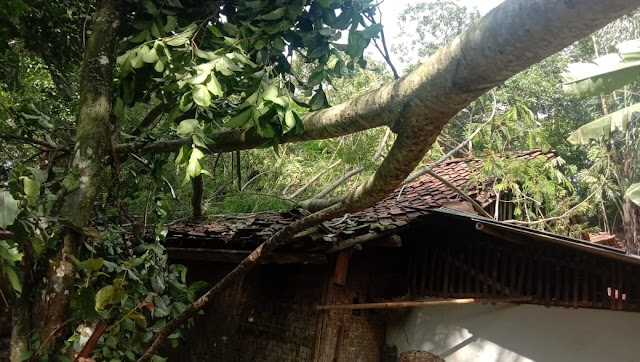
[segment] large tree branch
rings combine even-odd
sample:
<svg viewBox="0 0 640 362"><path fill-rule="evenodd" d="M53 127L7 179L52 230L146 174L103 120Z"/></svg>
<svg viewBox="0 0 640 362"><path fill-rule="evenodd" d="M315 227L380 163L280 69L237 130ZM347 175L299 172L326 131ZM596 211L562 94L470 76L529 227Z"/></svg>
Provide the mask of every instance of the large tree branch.
<svg viewBox="0 0 640 362"><path fill-rule="evenodd" d="M348 194L342 202L303 218L282 229L254 251L231 272L180 315L166 325L159 333L148 350L139 361L149 361L168 336L218 295L220 291L235 282L260 261L266 253L289 242L297 232L345 213L363 209L380 200L401 184L425 154L446 122L475 98L518 72L556 52L627 12L638 6L636 0L573 0L569 1L543 0L509 0L496 8L450 44L435 54L430 61L405 77L375 92L366 94L346 103L309 115L317 125L306 137L356 130L375 123L378 119L396 120L393 129L398 135L389 153L373 176L363 184Z"/></svg>

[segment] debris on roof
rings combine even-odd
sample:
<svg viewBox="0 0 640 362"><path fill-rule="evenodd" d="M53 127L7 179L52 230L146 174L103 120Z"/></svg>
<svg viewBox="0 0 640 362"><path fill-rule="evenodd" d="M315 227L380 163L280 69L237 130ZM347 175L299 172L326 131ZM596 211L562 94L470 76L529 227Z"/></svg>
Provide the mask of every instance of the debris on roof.
<svg viewBox="0 0 640 362"><path fill-rule="evenodd" d="M304 250L313 251L335 249L335 245L356 238L369 238L375 235L383 235L395 229L407 226L411 222L428 214L429 210L445 207L466 211L469 205L461 199L459 195L441 182L429 176L425 175L398 189L374 205L364 210L331 220L297 235L295 240L287 249L295 249L304 245ZM302 210L294 210L285 213L271 212L252 214L218 215L201 222L170 225L167 238L170 245L184 248L253 249L266 240L276 232L296 220L302 218ZM482 166L483 161L479 158L460 158L446 161L433 169L434 172L465 192L479 204L486 205L492 202L495 196L488 186L473 179L472 174ZM530 160L540 157L550 159L555 157L554 151L544 152L538 149L511 154L510 157L523 158ZM310 240L314 241L310 250L308 244Z"/></svg>

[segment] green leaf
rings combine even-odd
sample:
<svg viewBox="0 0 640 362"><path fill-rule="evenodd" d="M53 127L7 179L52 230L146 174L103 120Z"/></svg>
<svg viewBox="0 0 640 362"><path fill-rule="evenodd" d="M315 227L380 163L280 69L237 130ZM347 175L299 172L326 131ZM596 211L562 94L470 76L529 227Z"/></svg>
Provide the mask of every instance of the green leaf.
<svg viewBox="0 0 640 362"><path fill-rule="evenodd" d="M568 73L563 74L564 81L563 88L567 93L583 97L598 95L611 92L635 81L640 77L640 40L636 39L617 44L618 53L608 54L598 58L592 63L576 63L570 64Z"/></svg>
<svg viewBox="0 0 640 362"><path fill-rule="evenodd" d="M40 183L33 179L28 177L22 177L25 195L26 195L27 199L31 205L35 205L36 202L40 194Z"/></svg>
<svg viewBox="0 0 640 362"><path fill-rule="evenodd" d="M82 262L83 268L89 272L93 272L98 270L101 269L104 264L104 259L100 257L95 259L93 258L88 259Z"/></svg>
<svg viewBox="0 0 640 362"><path fill-rule="evenodd" d="M251 118L253 111L253 107L248 107L243 111L233 117L228 121L224 123L224 126L230 128L238 128L244 126Z"/></svg>
<svg viewBox="0 0 640 362"><path fill-rule="evenodd" d="M625 193L625 197L628 198L634 203L639 206L640 206L640 183L635 183L631 185L630 185L626 192Z"/></svg>
<svg viewBox="0 0 640 362"><path fill-rule="evenodd" d="M267 20L275 20L283 18L286 13L286 7L282 7L263 15L259 16L258 19Z"/></svg>
<svg viewBox="0 0 640 362"><path fill-rule="evenodd" d="M381 24L375 23L377 24L373 24L361 31L360 32L365 38L369 39L378 37L383 28L382 24Z"/></svg>
<svg viewBox="0 0 640 362"><path fill-rule="evenodd" d="M224 95L224 93L220 84L214 74L212 72L210 81L208 82L206 86L210 93L211 92L215 97L220 97Z"/></svg>
<svg viewBox="0 0 640 362"><path fill-rule="evenodd" d="M134 321L135 321L136 324L142 328L147 328L147 321L145 317L142 313L135 311L133 311L129 313L125 316Z"/></svg>
<svg viewBox="0 0 640 362"><path fill-rule="evenodd" d="M101 310L110 305L120 301L125 295L124 288L112 285L108 285L99 290L96 294L95 299L96 299L95 308L97 310Z"/></svg>
<svg viewBox="0 0 640 362"><path fill-rule="evenodd" d="M186 175L185 182L189 180L189 178L194 178L198 176L203 172L202 167L200 163L200 159L204 158L204 153L198 148L193 148L191 154L186 170Z"/></svg>
<svg viewBox="0 0 640 362"><path fill-rule="evenodd" d="M328 102L325 94L323 90L321 89L315 93L311 99L310 102L311 111L322 109L328 106Z"/></svg>
<svg viewBox="0 0 640 362"><path fill-rule="evenodd" d="M312 72L310 76L309 77L307 84L308 87L314 87L322 82L322 81L324 77L324 70L320 69L317 71Z"/></svg>
<svg viewBox="0 0 640 362"><path fill-rule="evenodd" d="M200 125L197 119L188 119L181 121L177 128L177 134L179 135L186 136L190 136L194 134L196 130L200 128Z"/></svg>
<svg viewBox="0 0 640 362"><path fill-rule="evenodd" d="M30 350L25 352L20 356L20 361L26 361L31 358L34 352L34 350Z"/></svg>
<svg viewBox="0 0 640 362"><path fill-rule="evenodd" d="M597 140L601 138L609 139L611 132L618 131L624 132L627 130L629 121L633 114L640 111L640 103L637 103L630 106L604 116L589 123L581 127L570 135L568 141L574 144L587 144L593 139Z"/></svg>
<svg viewBox="0 0 640 362"><path fill-rule="evenodd" d="M285 133L295 128L296 124L296 119L291 109L289 109L285 112L285 116L284 119L286 127L284 127L284 131Z"/></svg>
<svg viewBox="0 0 640 362"><path fill-rule="evenodd" d="M222 37L223 37L223 35L221 31L219 29L212 25L211 24L208 28L213 35L219 38Z"/></svg>
<svg viewBox="0 0 640 362"><path fill-rule="evenodd" d="M17 217L19 211L18 208L18 203L12 196L8 191L0 191L0 228L6 228L14 223Z"/></svg>
<svg viewBox="0 0 640 362"><path fill-rule="evenodd" d="M18 293L22 293L22 283L19 277L15 268L15 267L5 264L3 267L3 271L4 273L7 277L14 290Z"/></svg>
<svg viewBox="0 0 640 362"><path fill-rule="evenodd" d="M31 167L27 169L29 169L33 175L36 181L42 184L46 182L48 178L48 173L46 170L42 170L35 168Z"/></svg>
<svg viewBox="0 0 640 362"><path fill-rule="evenodd" d="M184 144L180 149L180 150L175 160L175 165L179 165L183 163L190 155L191 149L191 145L187 144Z"/></svg>
<svg viewBox="0 0 640 362"><path fill-rule="evenodd" d="M85 320L89 321L93 321L98 318L98 314L96 310L96 296L94 292L91 288L81 288L79 297L78 301L80 310Z"/></svg>
<svg viewBox="0 0 640 362"><path fill-rule="evenodd" d="M263 95L263 99L273 101L273 99L277 98L279 89L277 85L274 83L272 83L264 90Z"/></svg>
<svg viewBox="0 0 640 362"><path fill-rule="evenodd" d="M206 86L204 86L199 84L195 86L194 85L192 94L194 102L198 105L202 107L209 107L211 104L211 95L209 91Z"/></svg>

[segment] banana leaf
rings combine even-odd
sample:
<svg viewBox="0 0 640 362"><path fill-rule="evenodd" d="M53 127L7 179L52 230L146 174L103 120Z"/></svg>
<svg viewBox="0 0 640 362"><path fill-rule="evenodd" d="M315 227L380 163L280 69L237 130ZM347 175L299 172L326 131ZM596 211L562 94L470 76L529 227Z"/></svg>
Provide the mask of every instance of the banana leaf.
<svg viewBox="0 0 640 362"><path fill-rule="evenodd" d="M635 183L631 185L630 185L625 194L625 197L629 198L629 199L637 205L640 206L640 183Z"/></svg>
<svg viewBox="0 0 640 362"><path fill-rule="evenodd" d="M626 131L630 120L634 113L640 112L640 103L637 103L597 119L586 124L571 134L568 141L574 144L588 144L591 139L610 138L610 133L617 130L622 132Z"/></svg>
<svg viewBox="0 0 640 362"><path fill-rule="evenodd" d="M637 80L640 78L640 39L636 39L618 44L619 53L609 54L599 58L593 63L574 63L569 65L569 72L563 74L563 89L565 93L581 97L587 97L611 92Z"/></svg>

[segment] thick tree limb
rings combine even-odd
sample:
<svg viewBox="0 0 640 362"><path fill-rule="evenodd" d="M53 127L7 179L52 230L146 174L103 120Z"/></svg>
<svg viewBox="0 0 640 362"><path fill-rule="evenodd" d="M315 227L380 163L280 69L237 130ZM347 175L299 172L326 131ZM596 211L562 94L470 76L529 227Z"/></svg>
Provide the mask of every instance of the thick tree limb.
<svg viewBox="0 0 640 362"><path fill-rule="evenodd" d="M253 252L231 272L180 315L166 325L158 334L150 347L139 361L149 361L168 336L218 295L221 290L231 285L253 268L267 252L287 244L295 234L307 228L346 213L363 209L382 199L400 185L422 158L448 120L472 101L491 88L520 71L552 54L638 6L636 0L578 0L566 1L544 0L508 0L488 14L450 44L435 54L428 63L390 85L340 105L310 115L304 119L314 125L303 137L316 137L345 132L355 132L383 120L397 120L392 128L398 135L389 153L373 176L359 187L348 194L342 202L303 218L280 230ZM237 146L246 146L248 142L242 140Z"/></svg>

